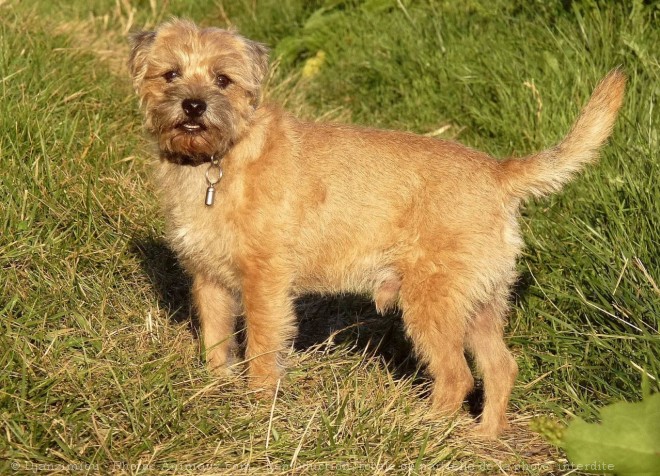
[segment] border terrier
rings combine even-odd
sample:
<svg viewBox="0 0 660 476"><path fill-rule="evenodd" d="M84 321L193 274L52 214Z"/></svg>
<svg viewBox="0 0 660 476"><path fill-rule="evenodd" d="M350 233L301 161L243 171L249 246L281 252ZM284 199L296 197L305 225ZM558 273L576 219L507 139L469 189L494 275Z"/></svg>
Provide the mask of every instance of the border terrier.
<svg viewBox="0 0 660 476"><path fill-rule="evenodd" d="M281 357L296 332L293 298L303 293L355 293L371 295L379 312L398 307L418 357L432 377L431 407L447 415L457 411L475 382L463 352L470 352L484 383L484 407L476 433L494 438L507 426L506 409L518 368L502 337L511 287L516 279L515 264L523 246L518 217L522 200L557 191L597 155L598 149L608 139L623 99L626 77L616 68L602 80L568 134L557 146L525 157L499 160L455 142L399 132L344 125L300 121L275 106L260 103L260 86L268 67L268 48L231 30L201 28L186 20L175 19L154 30L133 34L129 68L145 117L145 127L158 145L155 181L166 220L168 242L193 280L192 296L199 316L208 367L217 373L225 373L235 351L235 318L244 314L246 326L245 358L251 387L271 391L281 377Z"/></svg>

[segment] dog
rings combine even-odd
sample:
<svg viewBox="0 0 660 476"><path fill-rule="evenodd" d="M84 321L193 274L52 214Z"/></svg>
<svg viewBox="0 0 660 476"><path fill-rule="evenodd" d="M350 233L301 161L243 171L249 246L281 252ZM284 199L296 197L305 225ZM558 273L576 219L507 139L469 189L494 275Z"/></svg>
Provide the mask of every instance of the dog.
<svg viewBox="0 0 660 476"><path fill-rule="evenodd" d="M380 313L398 307L417 355L433 379L431 406L441 414L458 412L474 381L464 353L470 352L484 383L484 407L476 433L495 439L507 426L506 408L519 369L502 339L511 288L516 279L515 264L523 246L518 219L521 201L555 192L595 158L610 134L623 100L626 78L619 69L612 70L600 83L568 134L557 146L525 157L498 160L458 143L408 133L337 124L304 122L261 100L261 84L268 69L268 48L233 31L199 27L187 20L173 19L154 30L133 34L129 70L145 116L145 128L158 144L154 178L166 220L166 239L193 280L192 293L200 323L207 364L216 374L225 374L235 355L235 319L243 314L246 326L245 358L249 385L267 392L274 389L282 375L282 356L297 331L292 299L303 293L356 293L370 295Z"/></svg>

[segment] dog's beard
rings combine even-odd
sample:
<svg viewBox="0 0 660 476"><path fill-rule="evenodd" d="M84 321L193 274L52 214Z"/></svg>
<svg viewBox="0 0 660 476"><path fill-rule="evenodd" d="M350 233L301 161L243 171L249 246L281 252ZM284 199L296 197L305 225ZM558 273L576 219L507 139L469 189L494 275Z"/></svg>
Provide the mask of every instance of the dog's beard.
<svg viewBox="0 0 660 476"><path fill-rule="evenodd" d="M158 136L159 146L162 157L177 164L198 165L202 163L211 161L213 155L220 157L224 156L231 146L233 142L231 137L216 131L212 128L208 126L204 129L194 132L189 132L177 126L163 130Z"/></svg>
<svg viewBox="0 0 660 476"><path fill-rule="evenodd" d="M205 98L207 105L207 110L199 118L190 118L183 111L181 107L181 98L171 96L147 109L147 129L157 138L161 155L165 159L174 163L189 165L198 165L210 161L212 156L223 157L235 142L239 132L236 126L242 122L239 114L232 108L227 100L223 98Z"/></svg>

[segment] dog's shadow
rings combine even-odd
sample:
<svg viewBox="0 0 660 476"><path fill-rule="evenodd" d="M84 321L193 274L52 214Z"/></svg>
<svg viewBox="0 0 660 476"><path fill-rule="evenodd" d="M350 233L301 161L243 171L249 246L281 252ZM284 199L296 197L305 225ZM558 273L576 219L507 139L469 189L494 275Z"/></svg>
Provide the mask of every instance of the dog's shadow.
<svg viewBox="0 0 660 476"><path fill-rule="evenodd" d="M179 264L175 255L169 248L162 239L146 238L133 239L129 248L130 252L137 258L144 272L149 278L160 308L165 310L170 319L176 323L188 322L195 336L199 335L197 321L190 318L193 314L192 310L191 287L192 281Z"/></svg>
<svg viewBox="0 0 660 476"><path fill-rule="evenodd" d="M413 378L414 384L429 389L429 379L421 372L410 341L406 336L400 312L392 312L385 315L378 314L373 303L367 298L354 295L331 296L307 295L296 300L296 312L298 319L299 331L294 344L296 351L303 351L325 343L344 346L352 352L379 358L396 378ZM149 278L161 308L165 309L171 320L177 323L187 322L194 335L199 339L199 323L194 316L190 291L191 280L180 266L175 256L162 239L149 237L133 240L130 250L138 258L145 273ZM468 398L470 412L475 415L480 414L483 403L483 392L478 382L475 389ZM524 273L514 288L513 296L517 302L526 293L531 281Z"/></svg>
<svg viewBox="0 0 660 476"><path fill-rule="evenodd" d="M333 296L307 295L296 300L295 304L299 330L293 346L298 351L303 351L328 341L335 345L343 345L357 353L380 357L396 373L403 377L413 375L417 368L410 343L405 336L400 315L393 313L382 316L377 313L372 302L365 298L353 295ZM165 310L172 321L178 323L189 322L192 331L199 337L199 324L194 315L190 291L191 280L178 263L176 257L163 240L150 237L133 240L130 250L138 259L144 272L148 276L161 309Z"/></svg>

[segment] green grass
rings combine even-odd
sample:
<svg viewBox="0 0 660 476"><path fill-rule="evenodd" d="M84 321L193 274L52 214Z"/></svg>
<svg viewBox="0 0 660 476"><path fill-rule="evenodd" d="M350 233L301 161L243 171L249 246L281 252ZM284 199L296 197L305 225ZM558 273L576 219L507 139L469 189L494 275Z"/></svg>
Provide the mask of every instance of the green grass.
<svg viewBox="0 0 660 476"><path fill-rule="evenodd" d="M243 1L161 2L96 0L63 2L0 0L0 269L0 472L178 473L259 473L331 474L430 473L435 469L473 474L498 472L498 463L509 473L546 474L563 457L526 428L531 418L541 415L560 422L575 414L594 420L600 406L618 399L639 400L643 371L657 391L660 372L660 274L659 96L660 92L660 3L467 0L462 2L400 1ZM624 108L601 161L558 195L526 205L522 224L527 244L507 335L522 370L510 405L517 431L496 444L480 445L465 436L471 420L442 421L427 414L424 379L405 358L409 349L396 319L377 319L371 307L362 301L307 299L299 304L303 331L296 351L290 355L290 372L274 404L258 402L239 379L214 381L201 365L184 277L162 242L162 224L148 179L149 146L124 65L128 49L125 36L130 29L156 24L172 15L186 15L204 24L234 24L246 35L271 45L277 65L267 85L268 96L298 114L426 133L436 131L499 156L522 154L549 146L563 136L598 80L611 68L621 64L630 77ZM321 50L327 55L316 76L303 77L302 68Z"/></svg>

